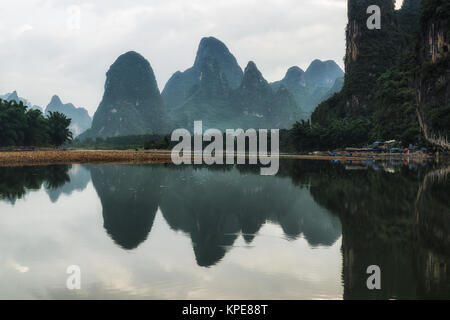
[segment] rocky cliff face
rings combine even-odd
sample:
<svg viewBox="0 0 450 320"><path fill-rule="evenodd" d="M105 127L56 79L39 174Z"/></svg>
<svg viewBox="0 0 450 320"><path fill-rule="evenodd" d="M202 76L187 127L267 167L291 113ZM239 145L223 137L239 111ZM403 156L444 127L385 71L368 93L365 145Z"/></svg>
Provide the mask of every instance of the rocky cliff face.
<svg viewBox="0 0 450 320"><path fill-rule="evenodd" d="M254 62L250 61L245 70L243 80L241 85L235 94L233 106L237 109L241 121L245 123L247 127L260 128L286 128L299 119L299 109L292 94L287 89L283 84L279 85L277 89L273 90L261 73Z"/></svg>
<svg viewBox="0 0 450 320"><path fill-rule="evenodd" d="M264 114L265 110L265 105L270 98L272 97L273 93L268 82L264 78L254 62L250 61L245 69L242 83L240 87L237 95L238 103L240 103L242 107L241 110L245 113L251 113L256 116Z"/></svg>
<svg viewBox="0 0 450 320"><path fill-rule="evenodd" d="M423 132L427 140L445 149L450 150L450 141L449 143L450 132L450 34L449 30L450 24L450 4L446 1L430 1L423 1L423 11L422 15L418 57L418 63L421 67L420 76L416 79L418 109L417 109L419 121Z"/></svg>
<svg viewBox="0 0 450 320"><path fill-rule="evenodd" d="M336 80L343 77L344 73L340 67L333 61L326 61L314 60L310 65L306 72L296 66L289 68L284 78L279 81L271 83L271 87L276 91L282 85L293 95L294 99L298 106L296 116L296 120L308 118L320 102L329 97L336 92L339 92L342 88L340 82L336 83Z"/></svg>
<svg viewBox="0 0 450 320"><path fill-rule="evenodd" d="M450 5L447 1L439 0L434 1L428 0L424 0L423 6L424 8L421 24L421 37L420 56L421 62L427 62L436 63L439 59L443 59L447 57L450 50L450 35L449 31L450 25Z"/></svg>
<svg viewBox="0 0 450 320"><path fill-rule="evenodd" d="M421 5L421 0L404 0L401 8L398 12L398 23L400 28L405 32L411 32L411 30L417 29L417 26L420 19Z"/></svg>
<svg viewBox="0 0 450 320"><path fill-rule="evenodd" d="M200 43L194 64L194 69L201 69L204 64L209 62L213 57L217 61L217 65L219 69L223 72L225 78L229 85L232 89L236 89L240 84L242 80L243 74L242 70L238 64L236 59L230 52L223 42L213 37L208 38L203 38Z"/></svg>
<svg viewBox="0 0 450 320"><path fill-rule="evenodd" d="M289 68L284 78L279 81L274 82L270 84L271 88L275 91L279 90L281 86L285 87L292 95L299 108L298 113L297 119L304 118L308 116L303 112L305 111L307 112L314 107L309 105L309 98L311 91L307 85L306 81L305 72L300 68L296 66Z"/></svg>
<svg viewBox="0 0 450 320"><path fill-rule="evenodd" d="M394 1L390 0L348 0L348 22L346 30L346 44L345 67L346 78L344 88L347 88L346 107L348 112L353 112L358 113L361 108L367 107L367 101L373 98L370 93L377 78L388 68L393 64L394 60L393 58L398 51L399 42L397 38L395 13L394 12ZM367 20L369 16L367 13L367 8L372 5L378 5L381 10L381 30L369 30L367 27Z"/></svg>
<svg viewBox="0 0 450 320"><path fill-rule="evenodd" d="M147 60L139 54L135 52L127 52L119 57L111 66L106 75L105 92L102 100L94 116L91 130L85 136L105 137L168 132L170 130L167 126L167 119L163 103L152 68Z"/></svg>
<svg viewBox="0 0 450 320"><path fill-rule="evenodd" d="M347 28L346 75L343 89L337 97L326 101L318 107L312 118L314 122L326 126L337 119L351 120L366 119L370 126L358 143L367 143L369 139L395 139L401 141L406 145L410 143L424 143L423 138L444 149L450 149L449 137L450 133L450 83L449 31L450 3L444 0L405 0L400 11L393 11L393 1L380 1L348 0L349 22ZM367 7L375 3L381 7L381 30L370 30L366 27Z"/></svg>
<svg viewBox="0 0 450 320"><path fill-rule="evenodd" d="M286 128L298 119L297 105L293 97L283 85L274 91L253 62L249 62L242 77L242 81L237 89L233 89L230 85L227 77L219 63L215 57L204 58L201 69L201 76L197 84L193 86L191 95L184 102L170 110L170 114L176 125L180 127L190 128L195 120L202 120L204 128L217 128L222 130L230 128Z"/></svg>
<svg viewBox="0 0 450 320"><path fill-rule="evenodd" d="M346 55L345 57L346 73L352 69L353 65L358 59L361 50L365 51L369 45L366 40L368 40L367 36L377 32L381 34L381 31L371 30L368 29L366 24L369 16L367 13L367 8L372 5L378 5L381 10L381 28L380 30L392 28L395 23L394 5L394 1L390 0L350 0L347 2L348 12L348 22L346 30Z"/></svg>
<svg viewBox="0 0 450 320"><path fill-rule="evenodd" d="M433 63L437 62L440 59L446 57L449 51L450 47L448 36L449 27L446 22L438 20L434 21L432 20L428 22L427 31L427 38L424 44L424 58L429 61Z"/></svg>
<svg viewBox="0 0 450 320"><path fill-rule="evenodd" d="M64 114L71 119L71 124L69 128L75 137L79 135L90 128L92 123L92 120L88 113L86 109L82 108L76 108L72 103L63 104L59 97L55 94L46 108L45 113L47 114L50 112L59 112Z"/></svg>
<svg viewBox="0 0 450 320"><path fill-rule="evenodd" d="M344 76L344 73L339 66L335 62L331 60L325 61L317 60L317 59L312 62L308 68L305 73L305 78L307 83L309 87L320 87L331 88L336 80L337 79Z"/></svg>
<svg viewBox="0 0 450 320"><path fill-rule="evenodd" d="M254 63L250 62L243 73L236 60L223 43L213 37L201 39L194 66L184 72L176 72L166 85L162 95L169 111L170 116L177 127L191 127L194 120L202 120L204 127L221 129L234 128L287 128L302 117L301 110L295 101L295 97L285 84L292 84L291 88L306 85L306 79L299 68L290 70L283 81L271 86L265 79Z"/></svg>
<svg viewBox="0 0 450 320"><path fill-rule="evenodd" d="M400 141L407 145L411 143L422 143L417 119L415 111L414 84L414 73L416 65L414 59L414 43L419 24L419 0L404 0L401 10L394 10L394 0L348 0L348 23L346 31L345 77L343 87L339 94L334 96L320 104L311 117L313 122L326 128L340 121L357 124L353 131L358 131L362 134L353 143L360 145L380 139L388 140L393 139ZM367 25L368 19L374 13L367 13L367 8L372 5L380 6L380 29L370 29ZM345 138L346 144L349 139Z"/></svg>
<svg viewBox="0 0 450 320"><path fill-rule="evenodd" d="M218 61L214 56L204 60L199 68L199 79L189 90L188 97L177 105L173 106L169 109L171 119L175 123L176 127L191 128L194 121L202 120L204 126L212 128L224 128L230 125L230 122L233 117L233 110L230 109L230 102L231 90L227 78L222 69Z"/></svg>

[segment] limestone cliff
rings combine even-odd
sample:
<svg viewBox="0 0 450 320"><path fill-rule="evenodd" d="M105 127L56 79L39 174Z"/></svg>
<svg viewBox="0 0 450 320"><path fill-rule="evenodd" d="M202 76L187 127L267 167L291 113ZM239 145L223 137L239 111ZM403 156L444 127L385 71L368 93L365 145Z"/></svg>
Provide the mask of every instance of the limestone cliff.
<svg viewBox="0 0 450 320"><path fill-rule="evenodd" d="M394 60L392 58L397 53L396 28L396 23L394 8L394 2L391 0L348 0L348 22L346 30L346 40L345 71L346 75L344 88L347 90L346 108L350 112L356 111L358 114L361 108L367 107L367 101L372 98L371 91L376 80L388 67L392 65ZM381 29L377 30L371 30L367 28L367 20L370 15L367 12L367 8L372 5L378 5L381 10Z"/></svg>
<svg viewBox="0 0 450 320"><path fill-rule="evenodd" d="M450 34L449 30L450 8L448 1L431 0L423 2L423 10L421 24L421 30L418 51L418 63L421 69L416 81L417 111L420 124L425 137L430 142L444 149L450 150L450 144L449 140L450 132L450 58L449 54L450 46Z"/></svg>

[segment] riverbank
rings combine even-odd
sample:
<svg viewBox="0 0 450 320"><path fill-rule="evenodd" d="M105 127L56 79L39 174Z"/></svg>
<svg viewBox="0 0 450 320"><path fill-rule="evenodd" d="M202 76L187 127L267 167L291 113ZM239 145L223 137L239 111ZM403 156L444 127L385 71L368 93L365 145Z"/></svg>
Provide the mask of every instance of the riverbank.
<svg viewBox="0 0 450 320"><path fill-rule="evenodd" d="M42 165L63 164L95 164L106 163L129 164L137 163L141 164L152 163L171 163L170 152L153 150L154 151L112 151L90 150L40 150L38 151L16 151L0 152L0 166Z"/></svg>
<svg viewBox="0 0 450 320"><path fill-rule="evenodd" d="M124 151L112 150L107 151L99 150L45 150L27 151L19 150L17 151L8 151L0 152L0 166L48 165L57 164L97 164L106 163L129 164L171 163L171 150L148 150L142 151L128 150ZM374 160L386 160L393 159L400 160L404 159L417 160L426 160L432 158L430 155L422 153L413 153L411 154L363 154L343 155L307 155L285 154L280 155L280 159L321 160L359 161Z"/></svg>

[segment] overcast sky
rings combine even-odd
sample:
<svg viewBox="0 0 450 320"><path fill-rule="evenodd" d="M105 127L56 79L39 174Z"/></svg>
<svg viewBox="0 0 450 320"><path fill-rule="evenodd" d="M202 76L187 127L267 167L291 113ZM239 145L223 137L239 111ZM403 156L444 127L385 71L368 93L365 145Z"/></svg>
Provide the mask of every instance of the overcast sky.
<svg viewBox="0 0 450 320"><path fill-rule="evenodd" d="M192 66L199 41L203 36L214 36L224 42L235 56L243 69L250 59L255 62L268 81L280 80L290 66L297 65L304 69L316 58L323 60L334 59L342 68L345 49L346 0L96 0L0 0L0 95L17 89L19 95L45 108L53 94L58 94L65 103L70 102L86 108L92 116L102 97L106 71L119 55L130 50L137 51L150 61L161 91L172 74L178 70L182 71Z"/></svg>

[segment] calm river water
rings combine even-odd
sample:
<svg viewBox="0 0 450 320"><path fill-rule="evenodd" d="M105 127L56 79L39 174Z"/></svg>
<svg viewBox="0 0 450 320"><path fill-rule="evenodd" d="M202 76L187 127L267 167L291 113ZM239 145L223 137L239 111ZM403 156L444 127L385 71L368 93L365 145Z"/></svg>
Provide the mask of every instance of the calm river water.
<svg viewBox="0 0 450 320"><path fill-rule="evenodd" d="M343 163L292 160L282 162L277 176L260 176L258 168L244 166L226 167L177 167L169 165L85 165L0 168L0 299L98 299L369 299L450 298L450 181L446 179L449 168L429 163L377 162ZM366 272L369 265L379 265L381 272L381 290L369 291L365 282L369 276ZM81 290L69 290L66 286L68 266L79 266L81 273Z"/></svg>

